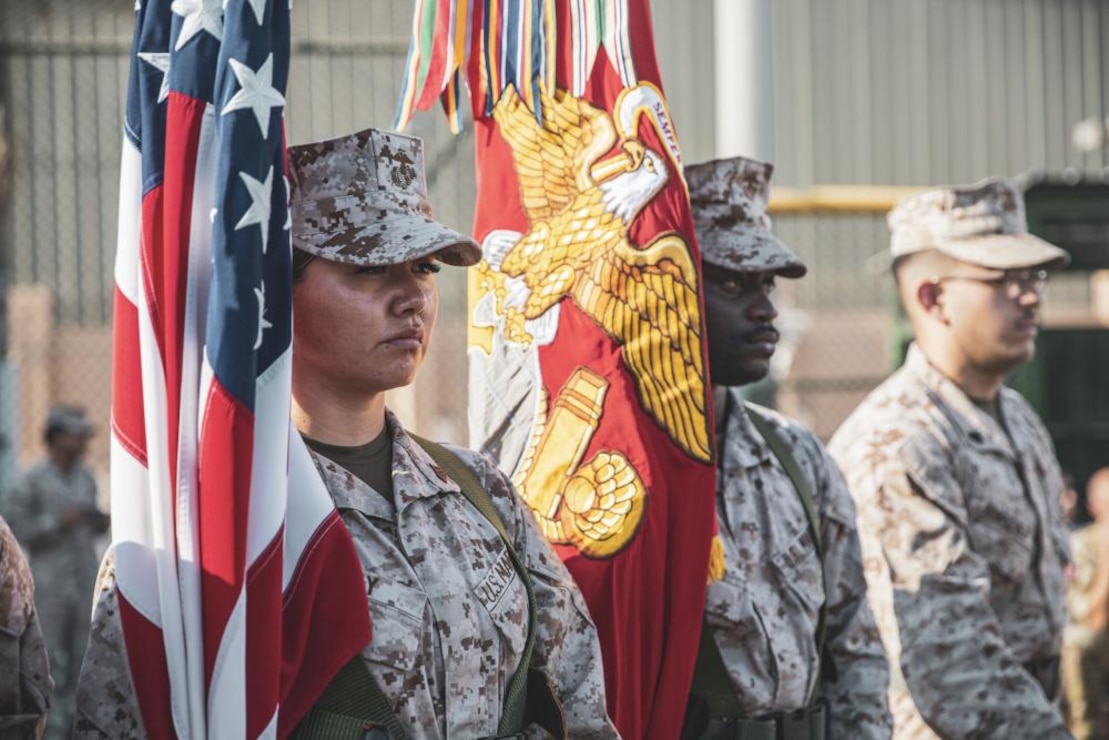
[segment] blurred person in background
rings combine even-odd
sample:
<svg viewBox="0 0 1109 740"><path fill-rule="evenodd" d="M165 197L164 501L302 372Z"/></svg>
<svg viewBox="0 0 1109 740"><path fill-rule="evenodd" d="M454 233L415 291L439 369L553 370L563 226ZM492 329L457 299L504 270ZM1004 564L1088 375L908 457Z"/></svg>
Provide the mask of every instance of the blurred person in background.
<svg viewBox="0 0 1109 740"><path fill-rule="evenodd" d="M1109 608L1109 556L1104 552L1109 546L1109 467L1098 470L1090 479L1087 486L1087 508L1094 521L1072 533L1071 538L1074 574L1067 591L1068 623L1065 630L1062 658L1064 689L1070 728L1078 740L1109 738L1109 630L1105 629Z"/></svg>
<svg viewBox="0 0 1109 740"><path fill-rule="evenodd" d="M49 412L44 429L47 457L24 473L6 502L6 515L13 532L29 553L30 567L37 585L36 603L56 688L48 721L46 738L68 738L72 727L77 676L88 640L91 602L97 569L96 537L108 530L109 518L96 507L97 489L92 473L83 462L93 429L81 408L59 405Z"/></svg>
<svg viewBox="0 0 1109 740"><path fill-rule="evenodd" d="M829 448L844 473L857 506L871 604L891 662L891 705L897 738L1068 738L1058 704L1060 693L1059 661L1064 623L1065 569L1069 563L1068 531L1059 511L1063 480L1051 440L1041 420L1020 395L1002 384L1014 369L1032 359L1048 269L1070 261L1065 251L1027 233L1022 192L1011 181L992 179L973 186L932 190L904 199L889 215L893 268L900 298L916 335L904 365L866 398L834 435Z"/></svg>
<svg viewBox="0 0 1109 740"><path fill-rule="evenodd" d="M4 519L0 516L0 738L7 740L33 740L41 737L45 729L48 705L53 683L49 673L49 663L34 603L34 584L29 566L19 545Z"/></svg>
<svg viewBox="0 0 1109 740"><path fill-rule="evenodd" d="M779 336L774 324L778 314L772 296L776 278L802 278L806 265L773 232L766 212L772 165L740 157L690 166L685 170L703 263L703 288L709 361L719 450L716 501L718 526L726 567L722 578L708 585L703 635L683 735L687 738L890 738L892 724L887 703L888 665L867 601L854 505L839 471L815 435L794 420L743 400L740 389L767 376Z"/></svg>
<svg viewBox="0 0 1109 740"><path fill-rule="evenodd" d="M1061 515L1065 524L1073 530L1080 526L1078 521L1080 496L1075 486L1075 479L1073 474L1068 471L1063 471L1063 479L1064 487L1060 497L1060 505Z"/></svg>

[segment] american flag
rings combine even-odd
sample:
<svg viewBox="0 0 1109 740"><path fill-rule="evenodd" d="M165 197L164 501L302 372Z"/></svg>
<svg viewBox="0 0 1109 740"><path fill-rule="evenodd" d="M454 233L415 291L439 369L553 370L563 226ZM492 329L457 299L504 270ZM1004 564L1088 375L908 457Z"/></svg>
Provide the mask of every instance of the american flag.
<svg viewBox="0 0 1109 740"><path fill-rule="evenodd" d="M302 718L334 674L370 639L363 575L351 539L289 418L291 382L291 258L283 117L290 53L290 5L284 0L140 0L136 17L121 172L121 198L116 266L111 477L114 551L125 645L144 723L150 737L211 738L285 735Z"/></svg>

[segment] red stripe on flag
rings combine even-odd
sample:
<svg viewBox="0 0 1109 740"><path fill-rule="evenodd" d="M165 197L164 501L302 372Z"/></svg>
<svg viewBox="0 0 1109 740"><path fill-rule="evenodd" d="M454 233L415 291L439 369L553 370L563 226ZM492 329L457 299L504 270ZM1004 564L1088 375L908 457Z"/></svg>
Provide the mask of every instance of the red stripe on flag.
<svg viewBox="0 0 1109 740"><path fill-rule="evenodd" d="M213 380L204 408L199 455L198 502L198 520L204 631L205 684L209 683L226 624L239 598L245 575L253 435L253 414L227 393L217 378Z"/></svg>
<svg viewBox="0 0 1109 740"><path fill-rule="evenodd" d="M362 589L360 598L351 593L337 593L337 586L366 582L351 538L337 511L332 511L322 522L304 548L293 576L285 591L281 678L282 707L279 718L278 737L284 737L293 730L323 692L333 676L371 640L371 633L366 588Z"/></svg>
<svg viewBox="0 0 1109 740"><path fill-rule="evenodd" d="M278 702L280 687L281 656L277 647L281 644L283 555L284 528L279 528L273 539L254 561L247 574L246 601L246 664L248 668L246 706L247 738L259 737L271 720Z"/></svg>
<svg viewBox="0 0 1109 740"><path fill-rule="evenodd" d="M146 230L145 216L147 196L144 200L144 234L154 234L157 240L143 239L143 255L152 291L148 293L152 318L166 375L167 421L167 444L171 491L176 489L177 475L181 377L183 365L184 323L187 292L190 231L198 145L206 102L175 92L169 92L165 152L165 169L162 188L163 210L160 231Z"/></svg>
<svg viewBox="0 0 1109 740"><path fill-rule="evenodd" d="M157 740L177 738L173 726L170 698L170 685L162 632L158 627L143 616L130 604L122 592L117 589L120 617L132 683L148 737Z"/></svg>
<svg viewBox="0 0 1109 740"><path fill-rule="evenodd" d="M141 356L138 350L139 342L139 321L137 307L116 287L114 297L113 354L112 385L112 427L121 446L145 467L147 463L141 367Z"/></svg>

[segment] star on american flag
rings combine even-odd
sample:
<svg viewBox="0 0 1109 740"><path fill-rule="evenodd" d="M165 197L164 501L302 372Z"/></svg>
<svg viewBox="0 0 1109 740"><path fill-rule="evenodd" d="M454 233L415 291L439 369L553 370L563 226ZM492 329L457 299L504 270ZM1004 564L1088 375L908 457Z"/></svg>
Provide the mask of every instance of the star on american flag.
<svg viewBox="0 0 1109 740"><path fill-rule="evenodd" d="M169 78L170 56L168 52L141 52L136 55L144 61L162 73L162 80L157 101L159 103L164 102L168 96L169 88Z"/></svg>
<svg viewBox="0 0 1109 740"><path fill-rule="evenodd" d="M248 226L257 224L261 228L263 254L266 253L268 243L272 188L273 182L273 167L271 166L264 181L260 181L245 172L240 172L239 176L246 187L252 199L252 204L236 225L235 230L240 230Z"/></svg>
<svg viewBox="0 0 1109 740"><path fill-rule="evenodd" d="M267 136L271 112L271 108L284 106L285 100L282 94L272 86L273 70L273 57L272 52L256 71L236 59L229 59L230 66L241 87L222 109L220 114L225 115L237 110L248 109L253 111L263 138Z"/></svg>
<svg viewBox="0 0 1109 740"><path fill-rule="evenodd" d="M171 7L172 12L184 18L179 37L175 46L175 50L179 50L200 32L207 32L218 40L222 40L223 30L223 17L222 0L174 0Z"/></svg>

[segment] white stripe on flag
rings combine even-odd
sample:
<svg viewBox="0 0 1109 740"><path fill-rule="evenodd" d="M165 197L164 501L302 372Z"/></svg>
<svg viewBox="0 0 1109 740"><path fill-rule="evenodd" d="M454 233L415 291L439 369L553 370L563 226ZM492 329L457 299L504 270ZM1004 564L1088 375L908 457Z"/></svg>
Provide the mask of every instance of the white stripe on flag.
<svg viewBox="0 0 1109 740"><path fill-rule="evenodd" d="M315 466L308 448L290 420L289 425L289 478L284 550L282 590L286 591L305 547L320 525L334 510L334 504Z"/></svg>
<svg viewBox="0 0 1109 740"><path fill-rule="evenodd" d="M158 588L163 627L162 632L169 674L171 711L176 734L181 738L192 738L187 692L185 637L182 628L182 614L177 575L176 548L169 493L171 489L166 435L167 421L167 405L163 366L151 319L145 289L140 281L138 306L140 357L141 361L149 478L151 490L151 540L147 546L153 547L156 556Z"/></svg>
<svg viewBox="0 0 1109 740"><path fill-rule="evenodd" d="M140 614L158 627L162 626L161 611L158 599L158 588L153 545L152 518L147 469L127 450L121 445L113 432L110 441L112 535L115 557L117 586L131 604Z"/></svg>
<svg viewBox="0 0 1109 740"><path fill-rule="evenodd" d="M246 619L246 588L244 583L234 607L227 620L216 656L208 692L208 740L239 740L246 737L246 709L247 699L246 676L246 644L247 640Z"/></svg>
<svg viewBox="0 0 1109 740"><path fill-rule="evenodd" d="M120 201L118 214L118 230L117 247L114 271L116 284L124 296L134 305L138 305L139 244L142 216L141 204L142 198L142 162L141 153L125 134L123 141L121 164Z"/></svg>
<svg viewBox="0 0 1109 740"><path fill-rule="evenodd" d="M284 522L288 486L287 459L289 426L287 421L291 414L291 346L257 379L254 415L254 441L251 480L251 497L248 523L246 561L248 570L259 556L272 542ZM285 457L278 457L275 451L286 451Z"/></svg>
<svg viewBox="0 0 1109 740"><path fill-rule="evenodd" d="M273 716L270 722L259 736L258 740L275 740L277 736L278 721L279 713L279 707L275 707Z"/></svg>
<svg viewBox="0 0 1109 740"><path fill-rule="evenodd" d="M215 203L216 170L218 163L215 110L213 104L207 104L202 115L197 145L197 157L193 177L183 343L181 355L181 377L177 455L176 526L179 589L181 593L187 667L190 720L193 727L204 727L205 710L202 698L205 694L204 673L203 611L199 555L198 506L198 454L200 406L207 398L207 388L198 394L203 359L212 253L212 214Z"/></svg>

